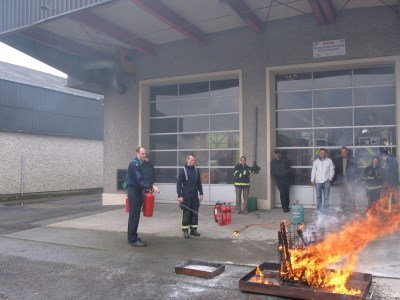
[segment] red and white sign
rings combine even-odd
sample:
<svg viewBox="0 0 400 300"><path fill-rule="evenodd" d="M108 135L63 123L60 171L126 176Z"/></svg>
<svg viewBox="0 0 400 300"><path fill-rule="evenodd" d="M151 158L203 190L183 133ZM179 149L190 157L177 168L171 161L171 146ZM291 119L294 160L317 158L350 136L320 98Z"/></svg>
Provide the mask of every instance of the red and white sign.
<svg viewBox="0 0 400 300"><path fill-rule="evenodd" d="M313 58L327 57L332 56L346 55L345 39L339 39L337 40L331 40L314 42L313 45Z"/></svg>

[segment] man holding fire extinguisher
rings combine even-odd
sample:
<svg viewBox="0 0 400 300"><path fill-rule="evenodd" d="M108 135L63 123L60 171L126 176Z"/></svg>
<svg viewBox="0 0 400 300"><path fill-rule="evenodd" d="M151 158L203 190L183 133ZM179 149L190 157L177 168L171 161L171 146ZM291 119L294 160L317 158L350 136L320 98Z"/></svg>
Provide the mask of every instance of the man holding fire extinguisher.
<svg viewBox="0 0 400 300"><path fill-rule="evenodd" d="M200 203L203 199L203 192L199 170L195 168L196 157L192 154L187 156L187 163L178 171L177 186L178 201L180 202L180 207L182 210L182 221L181 226L184 238L190 238L191 235L197 237L201 234L197 232L198 222L198 214ZM190 236L189 234L189 227L190 228Z"/></svg>
<svg viewBox="0 0 400 300"><path fill-rule="evenodd" d="M142 166L145 159L146 153L146 149L142 147L138 147L136 150L136 157L129 163L126 179L126 183L128 195L129 207L128 232L128 240L129 244L135 247L145 247L146 243L144 242L138 237L137 230L139 224L140 214L141 209L143 202L143 190L148 192L152 192L153 190L152 184L145 179L143 175L143 171Z"/></svg>

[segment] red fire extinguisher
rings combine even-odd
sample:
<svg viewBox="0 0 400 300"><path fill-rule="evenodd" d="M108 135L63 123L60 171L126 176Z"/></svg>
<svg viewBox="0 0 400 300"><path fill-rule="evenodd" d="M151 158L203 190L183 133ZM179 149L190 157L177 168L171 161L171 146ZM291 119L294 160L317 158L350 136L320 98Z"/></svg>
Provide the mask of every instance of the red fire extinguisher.
<svg viewBox="0 0 400 300"><path fill-rule="evenodd" d="M220 202L218 200L214 207L214 219L217 224L218 222L218 216L220 209L221 211L222 204L218 203Z"/></svg>
<svg viewBox="0 0 400 300"><path fill-rule="evenodd" d="M126 201L125 206L126 213L129 213L129 202L128 197L126 197Z"/></svg>
<svg viewBox="0 0 400 300"><path fill-rule="evenodd" d="M226 222L227 224L231 224L231 214L232 212L230 204L229 203L225 206L224 206L226 214Z"/></svg>
<svg viewBox="0 0 400 300"><path fill-rule="evenodd" d="M151 217L153 216L154 204L154 195L151 193L147 193L144 195L143 212L143 216L147 217Z"/></svg>

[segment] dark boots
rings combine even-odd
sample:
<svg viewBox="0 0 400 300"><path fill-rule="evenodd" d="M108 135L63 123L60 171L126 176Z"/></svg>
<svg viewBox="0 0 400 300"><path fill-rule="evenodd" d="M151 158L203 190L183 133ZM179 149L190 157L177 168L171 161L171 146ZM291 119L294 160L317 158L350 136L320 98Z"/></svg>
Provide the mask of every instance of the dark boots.
<svg viewBox="0 0 400 300"><path fill-rule="evenodd" d="M183 229L183 237L187 239L188 238L190 238L190 236L188 232L188 229Z"/></svg>
<svg viewBox="0 0 400 300"><path fill-rule="evenodd" d="M201 234L197 232L197 228L191 228L190 233L190 235L197 237L201 236L199 235Z"/></svg>
<svg viewBox="0 0 400 300"><path fill-rule="evenodd" d="M190 236L191 235L197 237L201 236L199 235L201 234L197 232L197 228L191 228L190 231L190 235L189 234L188 229L183 229L183 237L186 238L190 238Z"/></svg>

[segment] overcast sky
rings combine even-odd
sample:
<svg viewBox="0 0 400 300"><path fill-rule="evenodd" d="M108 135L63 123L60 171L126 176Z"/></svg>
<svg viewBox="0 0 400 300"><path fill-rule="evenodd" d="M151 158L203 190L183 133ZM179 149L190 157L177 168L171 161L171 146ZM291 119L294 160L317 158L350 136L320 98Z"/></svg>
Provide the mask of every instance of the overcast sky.
<svg viewBox="0 0 400 300"><path fill-rule="evenodd" d="M3 43L0 43L0 61L22 66L33 69L52 74L66 78L67 75L41 62Z"/></svg>

